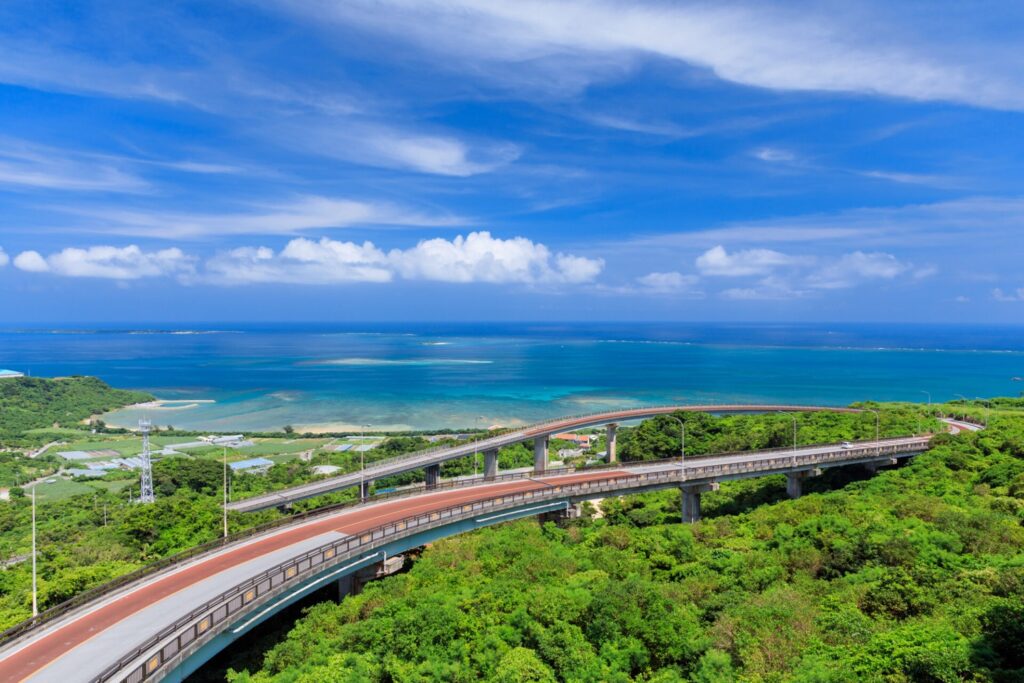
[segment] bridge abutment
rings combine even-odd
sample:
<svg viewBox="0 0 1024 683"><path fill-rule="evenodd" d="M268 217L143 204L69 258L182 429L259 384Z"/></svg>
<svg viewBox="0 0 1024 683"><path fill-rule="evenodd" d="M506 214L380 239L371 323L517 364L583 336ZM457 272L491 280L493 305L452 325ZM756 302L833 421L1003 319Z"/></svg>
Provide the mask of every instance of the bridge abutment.
<svg viewBox="0 0 1024 683"><path fill-rule="evenodd" d="M484 452L484 476L485 480L493 480L497 477L498 471L498 449L493 449Z"/></svg>
<svg viewBox="0 0 1024 683"><path fill-rule="evenodd" d="M606 425L606 441L607 447L606 452L607 454L606 463L613 463L617 461L617 430L618 424L614 423Z"/></svg>
<svg viewBox="0 0 1024 683"><path fill-rule="evenodd" d="M435 488L439 484L441 476L440 469L440 464L436 464L432 465L428 465L425 469L425 484L427 488Z"/></svg>
<svg viewBox="0 0 1024 683"><path fill-rule="evenodd" d="M681 496L682 498L681 503L682 523L688 523L698 522L701 518L701 494L705 492L718 490L720 485L716 482L706 484L688 485L680 486Z"/></svg>
<svg viewBox="0 0 1024 683"><path fill-rule="evenodd" d="M549 438L546 436L534 438L534 474L543 474L546 470L548 459L548 444Z"/></svg>

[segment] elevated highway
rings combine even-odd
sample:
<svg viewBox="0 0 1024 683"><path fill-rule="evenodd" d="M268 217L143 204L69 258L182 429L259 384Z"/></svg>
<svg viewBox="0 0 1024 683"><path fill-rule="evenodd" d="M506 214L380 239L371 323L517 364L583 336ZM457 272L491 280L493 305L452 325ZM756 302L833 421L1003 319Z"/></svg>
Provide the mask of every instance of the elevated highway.
<svg viewBox="0 0 1024 683"><path fill-rule="evenodd" d="M362 470L230 503L229 510L245 512L288 505L297 501L360 485L365 493L372 482L385 477L420 469L426 469L426 482L431 488L440 482L440 463L480 453L484 454L484 473L486 478L493 479L498 475L497 456L500 448L532 440L534 447L534 474L543 474L548 468L548 440L552 435L571 430L607 425L609 462L615 462L615 437L617 423L644 419L681 411L719 413L806 412L828 411L833 412L857 413L865 411L851 408L776 404L709 404L705 405L674 405L628 409L561 418L506 432L485 439L411 453L376 463Z"/></svg>
<svg viewBox="0 0 1024 683"><path fill-rule="evenodd" d="M845 444L716 455L689 459L611 465L596 469L496 475L496 480L459 481L311 513L195 555L98 592L92 598L61 607L6 633L0 649L0 681L180 681L227 645L296 600L317 589L396 554L443 537L523 517L566 510L584 500L670 488L681 488L683 521L700 519L700 493L717 487L719 481L785 473L790 496L800 496L800 481L828 467L861 464L874 469L927 450L930 435Z"/></svg>

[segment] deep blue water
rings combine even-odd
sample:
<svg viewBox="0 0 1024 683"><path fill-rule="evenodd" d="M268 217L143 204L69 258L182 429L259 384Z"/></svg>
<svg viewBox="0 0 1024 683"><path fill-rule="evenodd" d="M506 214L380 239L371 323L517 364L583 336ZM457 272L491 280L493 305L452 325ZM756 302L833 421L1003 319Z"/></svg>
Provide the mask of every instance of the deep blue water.
<svg viewBox="0 0 1024 683"><path fill-rule="evenodd" d="M286 424L356 428L370 423L376 429L461 427L524 422L612 407L679 402L732 401L785 401L842 405L859 399L927 401L926 390L934 401L964 396L1019 395L1024 384L1024 336L1023 327L821 325L629 324L466 324L229 326L180 328L124 326L73 330L54 328L0 330L0 366L45 376L91 373L118 387L146 389L164 399L204 399L216 401L177 409L146 409L154 422L190 428L229 430L277 429ZM141 413L132 409L113 416L114 423L132 424Z"/></svg>

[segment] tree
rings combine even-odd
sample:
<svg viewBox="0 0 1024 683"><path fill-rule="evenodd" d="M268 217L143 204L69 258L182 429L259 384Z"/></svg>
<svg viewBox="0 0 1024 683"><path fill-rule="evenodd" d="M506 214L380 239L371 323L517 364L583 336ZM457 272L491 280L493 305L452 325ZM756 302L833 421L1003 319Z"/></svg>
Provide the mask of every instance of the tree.
<svg viewBox="0 0 1024 683"><path fill-rule="evenodd" d="M500 660L494 675L490 679L492 683L555 683L556 679L552 671L537 655L533 650L523 647L516 647L507 652Z"/></svg>

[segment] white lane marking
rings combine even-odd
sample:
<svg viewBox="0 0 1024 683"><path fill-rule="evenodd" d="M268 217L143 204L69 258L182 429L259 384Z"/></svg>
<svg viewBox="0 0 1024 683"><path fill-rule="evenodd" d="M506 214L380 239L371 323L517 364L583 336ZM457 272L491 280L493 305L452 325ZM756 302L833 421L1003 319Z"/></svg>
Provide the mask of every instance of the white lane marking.
<svg viewBox="0 0 1024 683"><path fill-rule="evenodd" d="M379 555L383 555L383 562L387 559L386 551L380 551L339 568L315 581L303 587L304 590L310 588L326 581L332 578L338 574L364 562ZM236 634L242 631L254 622L293 597L294 591L276 602L266 607L241 625L231 631Z"/></svg>

